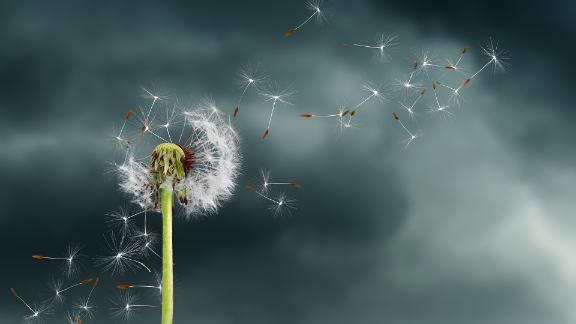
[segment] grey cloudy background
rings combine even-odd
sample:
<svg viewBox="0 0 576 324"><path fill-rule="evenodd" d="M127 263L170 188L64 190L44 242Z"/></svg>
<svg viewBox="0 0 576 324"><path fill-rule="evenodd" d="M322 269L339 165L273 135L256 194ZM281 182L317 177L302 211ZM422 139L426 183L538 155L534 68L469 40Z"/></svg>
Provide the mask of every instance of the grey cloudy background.
<svg viewBox="0 0 576 324"><path fill-rule="evenodd" d="M39 301L51 295L46 283L58 276L57 265L32 261L30 254L60 254L71 241L84 243L86 258L81 277L102 275L102 283L94 297L99 309L92 323L111 323L109 312L116 282L148 282L154 279L141 272L113 278L93 267L87 256L102 254L105 214L128 202L117 189L107 163L117 158L111 133L127 110L146 104L139 86L156 88L193 102L210 93L222 109L230 112L240 91L234 81L239 68L248 62L258 62L274 80L298 90L293 106L278 109L269 140L260 141L269 108L254 93L247 96L236 124L243 138L244 166L236 196L216 217L175 222L176 323L291 323L510 324L573 324L576 318L576 201L574 82L575 5L571 2L451 1L333 1L328 4L330 20L322 25L311 24L288 40L281 34L307 16L304 1L121 1L3 1L0 5L0 190L1 213L0 323L18 323L27 310L12 297L8 288L15 287L26 300ZM390 118L391 111L400 111L397 92L386 103L369 105L356 119L359 127L339 135L333 122L299 119L299 112L332 113L339 104L353 105L364 96L361 87L364 79L387 85L408 73L414 54L428 48L439 57L456 57L464 44L472 47L466 63L471 71L483 65L479 47L490 35L512 54L510 69L504 74L483 73L466 90L465 101L452 119L444 120L425 112L427 104L418 105L418 120L407 124L424 135L404 151L404 134ZM260 168L270 168L276 178L300 180L304 189L291 195L298 200L298 210L289 218L273 218L263 202L241 188L257 176ZM341 48L344 41L370 42L384 31L401 36L389 63L381 63L369 51ZM64 323L64 313L83 291L76 292L47 319L49 323ZM136 323L159 323L159 311L144 311L135 318ZM142 301L157 303L154 294L141 294Z"/></svg>

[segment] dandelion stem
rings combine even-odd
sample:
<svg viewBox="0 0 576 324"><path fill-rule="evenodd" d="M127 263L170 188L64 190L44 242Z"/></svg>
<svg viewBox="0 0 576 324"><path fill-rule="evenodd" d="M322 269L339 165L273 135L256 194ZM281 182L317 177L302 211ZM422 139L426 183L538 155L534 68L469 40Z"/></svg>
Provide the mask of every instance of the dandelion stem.
<svg viewBox="0 0 576 324"><path fill-rule="evenodd" d="M172 324L173 320L173 261L172 238L172 219L173 197L172 180L167 179L160 189L161 195L161 201L163 220L163 233L162 237L163 241L163 255L162 259L163 263L162 286L162 324Z"/></svg>

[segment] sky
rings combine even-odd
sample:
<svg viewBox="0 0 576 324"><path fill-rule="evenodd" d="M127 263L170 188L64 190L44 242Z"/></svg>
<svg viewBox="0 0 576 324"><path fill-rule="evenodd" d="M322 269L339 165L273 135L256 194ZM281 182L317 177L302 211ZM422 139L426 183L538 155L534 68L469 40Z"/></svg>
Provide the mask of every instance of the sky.
<svg viewBox="0 0 576 324"><path fill-rule="evenodd" d="M269 138L261 141L271 107L257 93L248 90L234 125L241 137L242 167L234 197L214 216L177 220L174 225L175 323L237 323L338 324L342 323L457 324L568 324L576 320L576 224L574 220L576 183L575 129L573 63L576 5L569 1L542 2L498 1L329 1L322 6L328 18L321 25L312 21L288 39L282 34L309 16L305 1L148 1L2 1L0 8L0 173L1 230L0 323L19 323L28 310L9 291L14 287L27 302L39 302L51 297L50 281L61 280L71 284L88 277L102 277L94 293L95 317L86 323L122 322L111 317L112 301L119 296L116 283L155 283L155 276L139 271L113 276L94 265L94 258L105 254L105 237L110 230L106 215L122 207L136 208L118 188L112 165L122 157L113 139L126 111L149 105L141 86L193 107L210 95L224 113L231 113L241 92L237 74L245 64L257 64L273 82L296 91L291 105L280 105L275 113ZM454 85L455 79L443 71L417 75L429 92L415 107L415 120L399 104L414 101L395 85L410 73L414 59L425 50L438 62L457 58L464 45L470 48L463 61L467 73L477 71L486 61L480 48L491 36L509 55L505 72L484 71L465 88L460 106L450 102L453 115L443 116L428 111L434 104L430 85L436 78ZM275 218L264 201L243 188L258 181L260 169L271 170L272 178L302 183L302 189L288 191L298 208L289 215ZM355 126L341 131L334 119L301 119L299 113L332 114L342 105L351 108L367 96L362 87L368 80L385 90L386 100L368 102L353 120ZM69 244L82 244L82 267L72 279L63 276L58 262L39 262L29 257L34 254L61 255ZM374 43L382 33L399 36L386 62L374 50L342 47L343 42ZM47 323L65 323L65 314L88 290L79 286L45 318ZM145 309L134 315L133 323L159 323L159 309ZM391 117L395 111L408 128L422 135L405 148L406 133ZM140 302L159 305L155 291L139 291ZM152 215L149 226L159 231L162 219ZM146 263L160 270L160 261L151 256ZM449 94L444 88L439 100L449 103Z"/></svg>

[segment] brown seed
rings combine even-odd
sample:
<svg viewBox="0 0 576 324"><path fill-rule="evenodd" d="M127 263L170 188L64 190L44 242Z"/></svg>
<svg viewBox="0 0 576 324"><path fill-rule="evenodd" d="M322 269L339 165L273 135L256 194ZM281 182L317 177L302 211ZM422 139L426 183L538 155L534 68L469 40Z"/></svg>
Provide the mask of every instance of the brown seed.
<svg viewBox="0 0 576 324"><path fill-rule="evenodd" d="M289 29L289 30L284 33L285 38L286 37L289 37L293 35L296 31L296 29L292 28Z"/></svg>
<svg viewBox="0 0 576 324"><path fill-rule="evenodd" d="M445 68L451 70L455 70L455 67L451 65L447 65L446 67L445 65Z"/></svg>
<svg viewBox="0 0 576 324"><path fill-rule="evenodd" d="M436 82L434 82L432 86L435 91L437 88Z"/></svg>
<svg viewBox="0 0 576 324"><path fill-rule="evenodd" d="M342 117L346 116L349 112L349 110L344 111L341 115L341 117Z"/></svg>
<svg viewBox="0 0 576 324"><path fill-rule="evenodd" d="M31 257L37 260L43 260L44 258L44 256L38 255L34 255Z"/></svg>
<svg viewBox="0 0 576 324"><path fill-rule="evenodd" d="M17 296L16 290L14 288L10 288L11 291L14 296Z"/></svg>
<svg viewBox="0 0 576 324"><path fill-rule="evenodd" d="M133 112L131 111L133 110L129 110L125 115L124 119L126 120L130 118Z"/></svg>
<svg viewBox="0 0 576 324"><path fill-rule="evenodd" d="M269 133L269 129L266 129L262 136L263 141L265 139L266 139Z"/></svg>
<svg viewBox="0 0 576 324"><path fill-rule="evenodd" d="M99 279L100 281L99 277L96 277L96 279L92 285L94 288L99 284Z"/></svg>
<svg viewBox="0 0 576 324"><path fill-rule="evenodd" d="M314 116L311 114L301 114L299 115L303 118L310 118Z"/></svg>
<svg viewBox="0 0 576 324"><path fill-rule="evenodd" d="M86 284L92 282L93 279L91 278L86 278L88 279L84 279L81 283L82 284Z"/></svg>
<svg viewBox="0 0 576 324"><path fill-rule="evenodd" d="M396 112L393 112L392 114L394 119L398 121L400 120L399 117Z"/></svg>
<svg viewBox="0 0 576 324"><path fill-rule="evenodd" d="M351 48L353 45L350 43L343 43L342 46L346 48Z"/></svg>
<svg viewBox="0 0 576 324"><path fill-rule="evenodd" d="M416 60L413 64L413 69L414 71L417 70L418 66L418 62Z"/></svg>
<svg viewBox="0 0 576 324"><path fill-rule="evenodd" d="M352 111L350 114L351 116L355 116L356 114L356 110Z"/></svg>
<svg viewBox="0 0 576 324"><path fill-rule="evenodd" d="M144 134L146 131L147 127L144 125L143 125L140 130L140 136L144 136Z"/></svg>
<svg viewBox="0 0 576 324"><path fill-rule="evenodd" d="M239 106L238 106L236 107L235 108L233 114L233 118L236 118L239 112Z"/></svg>
<svg viewBox="0 0 576 324"><path fill-rule="evenodd" d="M463 87L464 87L468 85L470 83L471 79L469 78L467 79L463 82L462 88Z"/></svg>
<svg viewBox="0 0 576 324"><path fill-rule="evenodd" d="M468 52L469 48L468 46L467 46L463 48L462 53L462 54L466 54Z"/></svg>
<svg viewBox="0 0 576 324"><path fill-rule="evenodd" d="M125 284L120 284L116 285L116 288L123 290L126 290L130 288L132 286Z"/></svg>
<svg viewBox="0 0 576 324"><path fill-rule="evenodd" d="M298 189L302 188L303 187L299 184L301 183L295 182L294 181L291 185L293 188Z"/></svg>
<svg viewBox="0 0 576 324"><path fill-rule="evenodd" d="M426 94L427 90L425 89L423 89L420 94L422 96L424 96Z"/></svg>
<svg viewBox="0 0 576 324"><path fill-rule="evenodd" d="M249 192L256 192L256 188L252 186L246 186L246 190Z"/></svg>

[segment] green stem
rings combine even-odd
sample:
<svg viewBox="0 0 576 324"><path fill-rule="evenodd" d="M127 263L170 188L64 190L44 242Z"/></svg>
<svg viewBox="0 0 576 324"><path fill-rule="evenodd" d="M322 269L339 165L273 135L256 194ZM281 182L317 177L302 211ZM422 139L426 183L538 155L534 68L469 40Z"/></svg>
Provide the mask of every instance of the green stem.
<svg viewBox="0 0 576 324"><path fill-rule="evenodd" d="M173 260L172 237L172 220L173 198L173 191L171 181L167 181L160 187L161 197L161 204L163 219L163 233L162 237L163 241L163 247L162 260L163 264L162 283L162 324L173 324Z"/></svg>

